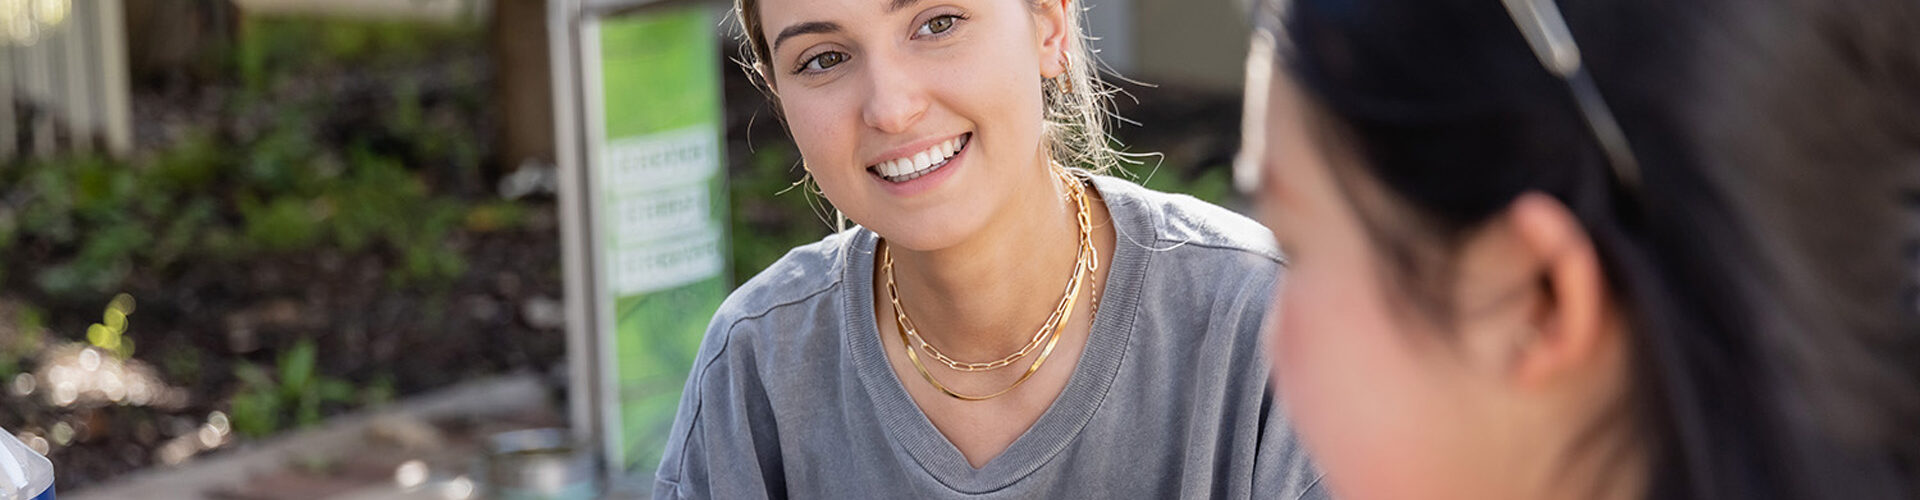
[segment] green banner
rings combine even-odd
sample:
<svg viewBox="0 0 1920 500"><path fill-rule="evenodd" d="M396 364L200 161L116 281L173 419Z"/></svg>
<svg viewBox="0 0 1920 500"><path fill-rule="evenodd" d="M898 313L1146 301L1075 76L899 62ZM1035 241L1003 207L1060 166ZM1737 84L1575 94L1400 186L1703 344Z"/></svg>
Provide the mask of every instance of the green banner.
<svg viewBox="0 0 1920 500"><path fill-rule="evenodd" d="M633 474L651 474L658 462L684 384L708 321L729 291L723 154L724 124L715 13L707 6L650 9L599 20L597 37L602 137L595 156L600 196L598 238L604 258L600 273L612 302L613 330L600 344L613 350L611 371L617 401L604 401L618 414L608 422L607 445L613 447L614 466Z"/></svg>

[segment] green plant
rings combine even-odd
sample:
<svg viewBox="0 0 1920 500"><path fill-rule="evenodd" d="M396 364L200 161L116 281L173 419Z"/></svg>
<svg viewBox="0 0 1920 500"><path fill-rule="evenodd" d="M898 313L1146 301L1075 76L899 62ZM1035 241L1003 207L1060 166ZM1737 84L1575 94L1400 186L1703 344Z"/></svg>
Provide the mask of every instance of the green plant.
<svg viewBox="0 0 1920 500"><path fill-rule="evenodd" d="M523 228L531 216L526 206L520 203L511 201L491 201L473 205L467 213L463 225L469 230L477 232L491 232Z"/></svg>
<svg viewBox="0 0 1920 500"><path fill-rule="evenodd" d="M747 171L728 174L730 201L733 272L738 279L745 279L758 273L793 248L821 238L832 231L833 210L826 205L824 198L810 191L813 187L803 182L799 156L789 143L775 143L756 150L749 159Z"/></svg>
<svg viewBox="0 0 1920 500"><path fill-rule="evenodd" d="M477 35L484 25L477 23L458 23L450 25L432 25L408 22L319 20L294 17L271 17L249 16L244 18L231 60L234 71L249 89L258 91L278 82L291 73L318 65L333 64L375 65L400 64L429 57L439 48L480 43L485 39Z"/></svg>
<svg viewBox="0 0 1920 500"><path fill-rule="evenodd" d="M254 437L264 436L289 426L308 427L320 422L322 408L327 405L353 402L354 390L352 385L343 380L317 373L317 355L315 343L310 339L302 339L279 357L276 374L263 367L248 363L237 365L235 373L243 385L232 401L231 418L233 428L243 434ZM288 421L281 418L290 414L293 420Z"/></svg>
<svg viewBox="0 0 1920 500"><path fill-rule="evenodd" d="M12 328L13 334L0 338L0 376L9 380L12 375L21 372L21 361L35 355L39 350L43 342L46 330L44 313L36 308L22 304L10 304L0 303L0 313L11 312L11 325L0 325L0 329Z"/></svg>
<svg viewBox="0 0 1920 500"><path fill-rule="evenodd" d="M327 188L324 200L333 212L332 229L335 240L347 252L363 250L376 243L385 243L399 258L399 265L389 279L396 284L425 281L441 281L457 276L467 268L464 257L446 244L454 231L461 228L469 216L469 207L456 199L431 196L424 184L396 160L371 154L362 149L353 153L352 174L339 179Z"/></svg>
<svg viewBox="0 0 1920 500"><path fill-rule="evenodd" d="M0 255L5 255L14 244L19 230L18 218L13 209L0 204ZM5 283L7 267L0 264L0 283Z"/></svg>
<svg viewBox="0 0 1920 500"><path fill-rule="evenodd" d="M19 262L11 255L22 245L53 249L69 257L38 264L30 274L38 287L57 297L75 298L116 288L142 257L142 251L153 242L147 219L170 208L169 199L154 199L144 190L139 171L101 157L83 156L53 161L38 161L25 164L21 169L0 171L0 197L21 200L17 206L0 206L0 210L19 214L17 223L9 223L7 241L26 244L0 246L0 261Z"/></svg>
<svg viewBox="0 0 1920 500"><path fill-rule="evenodd" d="M159 351L159 365L163 374L163 379L179 384L190 386L198 384L209 375L204 372L205 369L203 359L207 355L197 346L175 344L158 347L154 350ZM147 355L154 356L151 350Z"/></svg>
<svg viewBox="0 0 1920 500"><path fill-rule="evenodd" d="M274 252L283 252L312 248L322 237L322 214L317 214L308 201L291 196L281 196L264 203L251 196L244 195L239 198L239 209L244 221L246 238L263 250Z"/></svg>
<svg viewBox="0 0 1920 500"><path fill-rule="evenodd" d="M1152 189L1167 192L1187 194L1210 203L1219 204L1226 202L1234 193L1231 176L1231 168L1223 166L1199 169L1198 173L1189 179L1181 179L1180 172L1170 171L1161 171L1144 179L1143 186Z"/></svg>
<svg viewBox="0 0 1920 500"><path fill-rule="evenodd" d="M157 153L146 171L145 184L156 191L196 195L207 193L206 187L214 183L227 167L229 152L212 131L204 129L190 130L183 138Z"/></svg>
<svg viewBox="0 0 1920 500"><path fill-rule="evenodd" d="M308 194L304 187L311 185L312 180L325 180L331 172L324 161L323 146L316 142L311 129L318 117L306 109L314 103L254 103L258 105L271 107L273 117L259 137L245 144L246 154L238 172L247 187L269 194Z"/></svg>
<svg viewBox="0 0 1920 500"><path fill-rule="evenodd" d="M365 405L376 406L390 404L396 399L398 392L394 378L389 374L383 374L373 378L371 382L362 389L360 403Z"/></svg>

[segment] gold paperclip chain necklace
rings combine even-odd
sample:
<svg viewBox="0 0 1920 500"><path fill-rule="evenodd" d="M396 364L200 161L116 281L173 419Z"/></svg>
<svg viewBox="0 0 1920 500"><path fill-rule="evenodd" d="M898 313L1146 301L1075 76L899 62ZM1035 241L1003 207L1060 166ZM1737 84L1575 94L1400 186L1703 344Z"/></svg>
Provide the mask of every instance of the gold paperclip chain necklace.
<svg viewBox="0 0 1920 500"><path fill-rule="evenodd" d="M1092 239L1091 214L1084 184L1063 170L1057 170L1062 180L1067 182L1077 203L1080 247L1075 265L1067 287L1055 309L1026 345L1010 355L989 362L961 362L948 357L922 338L908 315L899 297L889 248L881 241L882 268L890 300L906 353L918 372L934 387L950 397L970 401L990 399L1011 392L1038 371L1058 342L1061 331L1069 321L1081 288L1098 268L1098 255ZM1008 366L1039 348L1039 355L1023 375L1003 390L984 395L966 395L952 390L933 377L919 358L916 348L954 371L969 372L989 371ZM1097 314L1098 292L1093 290L1093 311Z"/></svg>

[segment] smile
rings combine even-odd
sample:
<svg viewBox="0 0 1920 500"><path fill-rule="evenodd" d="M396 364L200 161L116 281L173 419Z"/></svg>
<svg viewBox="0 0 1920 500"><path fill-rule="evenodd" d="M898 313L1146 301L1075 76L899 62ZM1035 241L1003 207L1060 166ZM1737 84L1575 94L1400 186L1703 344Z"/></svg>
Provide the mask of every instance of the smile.
<svg viewBox="0 0 1920 500"><path fill-rule="evenodd" d="M950 159L964 150L972 134L968 133L935 145L927 149L905 157L881 162L867 169L888 182L899 183L907 182L932 173L947 165Z"/></svg>

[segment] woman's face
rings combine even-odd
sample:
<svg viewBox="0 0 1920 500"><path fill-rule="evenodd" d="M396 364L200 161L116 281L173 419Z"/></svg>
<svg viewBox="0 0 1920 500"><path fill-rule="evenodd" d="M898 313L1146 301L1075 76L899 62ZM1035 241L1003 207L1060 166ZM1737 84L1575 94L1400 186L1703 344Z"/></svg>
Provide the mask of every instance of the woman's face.
<svg viewBox="0 0 1920 500"><path fill-rule="evenodd" d="M1490 379L1442 343L1449 337L1408 318L1386 287L1373 242L1335 179L1330 160L1309 136L1311 125L1302 98L1284 75L1265 71L1271 52L1256 46L1248 87L1248 131L1239 169L1258 169L1259 218L1274 231L1289 259L1286 275L1270 312L1266 328L1276 387L1294 424L1336 495L1352 499L1453 498L1502 498L1497 471L1510 465L1492 452L1517 437L1490 408L1500 403L1486 396Z"/></svg>
<svg viewBox="0 0 1920 500"><path fill-rule="evenodd" d="M1042 79L1062 73L1065 38L1065 13L1060 1L1037 7L1028 0L760 0L758 7L770 54L764 69L808 169L832 204L854 221L909 249L930 250L953 245L1009 212L1019 186L1048 186L1043 139Z"/></svg>

